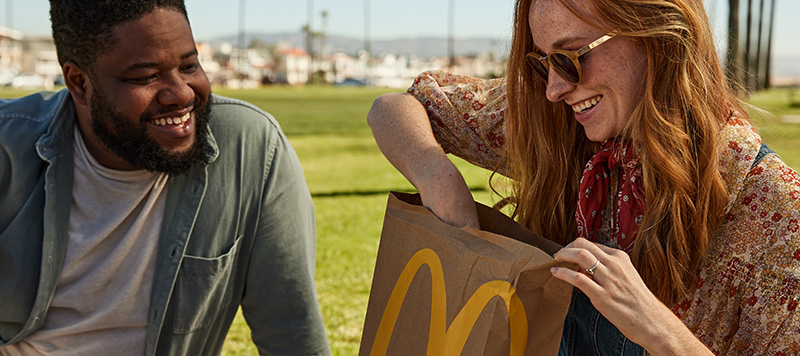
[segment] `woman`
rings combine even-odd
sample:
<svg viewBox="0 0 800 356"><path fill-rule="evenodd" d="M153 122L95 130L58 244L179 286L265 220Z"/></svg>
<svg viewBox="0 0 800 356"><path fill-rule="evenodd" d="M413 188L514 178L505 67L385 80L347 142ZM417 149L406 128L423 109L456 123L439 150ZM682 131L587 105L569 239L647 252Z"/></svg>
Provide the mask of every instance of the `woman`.
<svg viewBox="0 0 800 356"><path fill-rule="evenodd" d="M800 354L800 316L797 311L800 294L800 238L799 233L800 177L762 143L724 77L701 0L517 0L514 35L506 79L486 81L439 72L423 73L406 94L390 94L377 99L368 117L382 153L418 188L424 204L443 220L456 226L478 225L472 197L463 179L439 146L478 165L496 170L514 179L515 218L535 232L566 245L554 258L579 265L582 271L555 268L551 273L576 287L562 339L561 354L642 354L642 348L655 355L752 354Z"/></svg>

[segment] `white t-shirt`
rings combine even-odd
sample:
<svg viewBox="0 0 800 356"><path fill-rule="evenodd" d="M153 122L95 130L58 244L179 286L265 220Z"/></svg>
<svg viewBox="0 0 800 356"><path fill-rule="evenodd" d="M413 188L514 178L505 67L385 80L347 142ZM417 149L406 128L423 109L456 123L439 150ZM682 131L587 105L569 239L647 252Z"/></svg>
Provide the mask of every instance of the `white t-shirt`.
<svg viewBox="0 0 800 356"><path fill-rule="evenodd" d="M165 207L168 175L144 170L124 171L110 169L99 164L88 151L76 126L74 150L74 180L65 263L43 327L14 345L0 348L0 356L59 355L86 356L90 355L139 356L144 355L148 311L155 265L156 253Z"/></svg>

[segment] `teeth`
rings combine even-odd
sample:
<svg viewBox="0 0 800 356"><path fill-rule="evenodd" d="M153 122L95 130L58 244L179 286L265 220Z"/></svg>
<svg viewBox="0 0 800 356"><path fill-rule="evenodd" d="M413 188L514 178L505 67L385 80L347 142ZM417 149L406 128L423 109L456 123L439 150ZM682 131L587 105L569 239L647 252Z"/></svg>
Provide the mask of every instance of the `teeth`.
<svg viewBox="0 0 800 356"><path fill-rule="evenodd" d="M601 97L595 97L591 99L590 99L578 104L572 106L573 110L576 112L580 113L585 111L597 104L600 100Z"/></svg>
<svg viewBox="0 0 800 356"><path fill-rule="evenodd" d="M158 119L153 120L153 123L158 126L170 125L174 125L186 123L190 118L190 113L187 113L182 116L178 118L174 118Z"/></svg>

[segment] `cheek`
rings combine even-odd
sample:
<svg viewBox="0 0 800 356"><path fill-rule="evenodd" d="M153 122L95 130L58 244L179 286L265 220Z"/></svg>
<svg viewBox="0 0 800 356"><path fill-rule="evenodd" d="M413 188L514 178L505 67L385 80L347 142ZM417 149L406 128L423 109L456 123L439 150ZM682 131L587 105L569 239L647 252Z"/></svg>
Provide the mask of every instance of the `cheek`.
<svg viewBox="0 0 800 356"><path fill-rule="evenodd" d="M110 96L109 104L114 111L125 116L131 120L138 120L142 114L148 111L155 98L155 93L143 87L135 87L131 88L120 88L120 90L107 92Z"/></svg>
<svg viewBox="0 0 800 356"><path fill-rule="evenodd" d="M191 81L189 85L191 86L197 95L202 96L203 100L207 100L210 93L210 83L206 74L201 66L192 76Z"/></svg>
<svg viewBox="0 0 800 356"><path fill-rule="evenodd" d="M128 113L133 117L140 118L145 114L153 111L154 104L157 103L157 93L153 91L145 90L135 91L129 95L129 100L126 100L121 103L120 111Z"/></svg>

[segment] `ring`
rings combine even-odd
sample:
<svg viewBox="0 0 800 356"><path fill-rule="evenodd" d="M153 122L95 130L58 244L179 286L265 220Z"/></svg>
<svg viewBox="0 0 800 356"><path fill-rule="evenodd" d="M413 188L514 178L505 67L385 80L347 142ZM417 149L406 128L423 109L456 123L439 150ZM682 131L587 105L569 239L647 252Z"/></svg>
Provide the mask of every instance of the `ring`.
<svg viewBox="0 0 800 356"><path fill-rule="evenodd" d="M589 276L590 277L592 277L594 273L594 270L599 266L600 262L598 259L597 262L590 268L584 270L585 274Z"/></svg>

